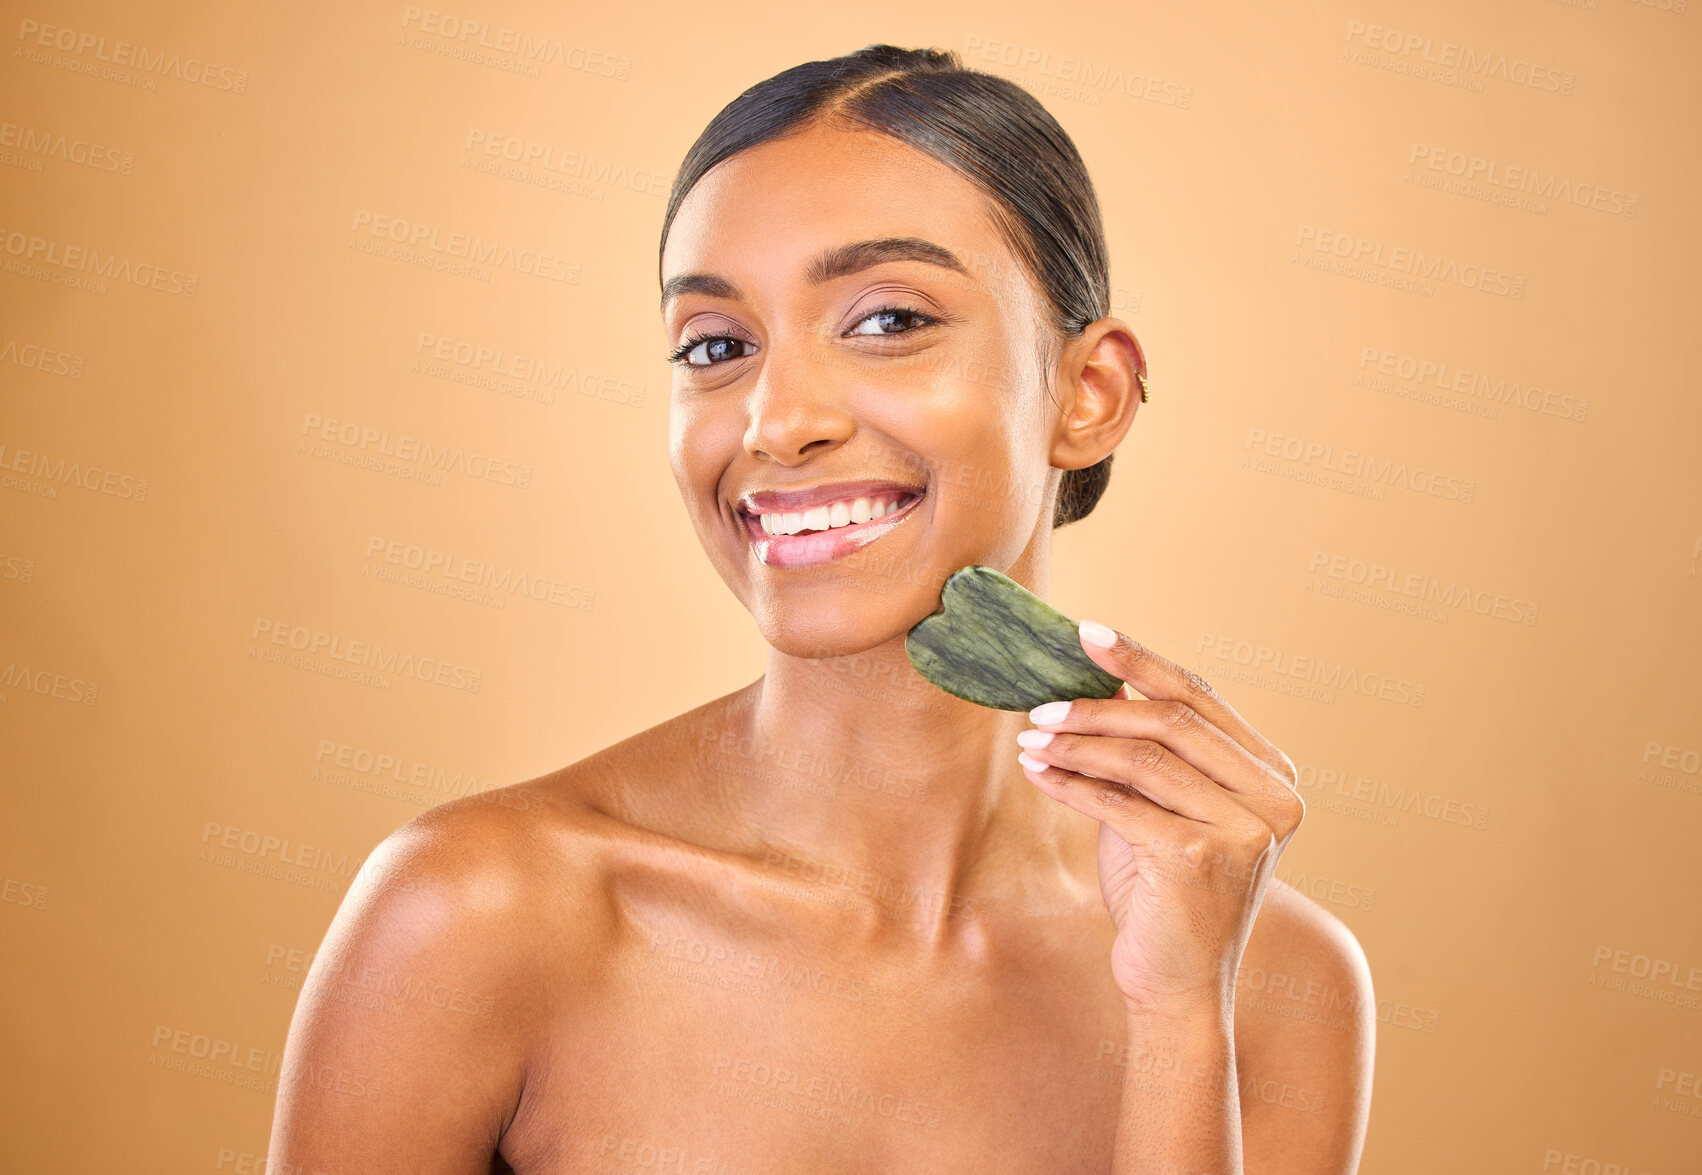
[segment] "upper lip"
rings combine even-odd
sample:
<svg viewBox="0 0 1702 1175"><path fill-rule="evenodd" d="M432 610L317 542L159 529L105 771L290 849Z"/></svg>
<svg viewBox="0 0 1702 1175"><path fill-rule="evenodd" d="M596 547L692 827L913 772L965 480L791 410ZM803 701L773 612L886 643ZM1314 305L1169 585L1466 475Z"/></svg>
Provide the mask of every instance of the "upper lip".
<svg viewBox="0 0 1702 1175"><path fill-rule="evenodd" d="M785 512L798 512L836 502L893 493L922 495L924 488L913 484L889 480L861 480L831 483L812 487L753 491L745 493L737 501L738 509L747 514L761 514Z"/></svg>

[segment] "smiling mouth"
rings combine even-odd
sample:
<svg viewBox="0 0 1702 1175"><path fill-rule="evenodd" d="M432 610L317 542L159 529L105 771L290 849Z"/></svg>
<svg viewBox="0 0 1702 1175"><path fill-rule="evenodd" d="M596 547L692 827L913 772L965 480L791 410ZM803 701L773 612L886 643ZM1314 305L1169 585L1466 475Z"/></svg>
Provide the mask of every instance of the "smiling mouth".
<svg viewBox="0 0 1702 1175"><path fill-rule="evenodd" d="M757 559L770 566L801 566L834 561L890 533L913 513L926 494L925 490L918 492L892 491L842 500L800 511L755 513L741 507L739 512Z"/></svg>
<svg viewBox="0 0 1702 1175"><path fill-rule="evenodd" d="M747 527L754 524L765 536L780 537L853 528L904 512L914 506L923 496L920 492L889 491L871 495L857 496L799 511L746 512Z"/></svg>

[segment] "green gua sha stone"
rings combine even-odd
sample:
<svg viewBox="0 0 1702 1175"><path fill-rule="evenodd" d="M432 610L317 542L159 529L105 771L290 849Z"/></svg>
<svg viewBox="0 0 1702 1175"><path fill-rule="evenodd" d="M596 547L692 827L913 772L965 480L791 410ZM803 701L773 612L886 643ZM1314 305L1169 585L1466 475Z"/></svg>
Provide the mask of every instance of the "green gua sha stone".
<svg viewBox="0 0 1702 1175"><path fill-rule="evenodd" d="M984 565L970 565L957 570L944 582L940 610L924 618L909 630L905 641L908 658L921 675L949 694L989 708L1024 711L1047 701L1111 697L1123 682L1094 663L1081 648L1077 623L1004 574Z"/></svg>

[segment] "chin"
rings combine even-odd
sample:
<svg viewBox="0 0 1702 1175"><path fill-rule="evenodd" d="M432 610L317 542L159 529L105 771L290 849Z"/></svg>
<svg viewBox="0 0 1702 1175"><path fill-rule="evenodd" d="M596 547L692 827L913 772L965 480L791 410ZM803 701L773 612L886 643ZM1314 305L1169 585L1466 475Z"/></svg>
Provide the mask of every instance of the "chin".
<svg viewBox="0 0 1702 1175"><path fill-rule="evenodd" d="M938 608L938 589L910 587L900 596L890 584L884 597L846 584L838 590L818 582L815 591L794 592L752 610L765 642L782 655L805 659L825 659L858 655L905 637L911 627Z"/></svg>

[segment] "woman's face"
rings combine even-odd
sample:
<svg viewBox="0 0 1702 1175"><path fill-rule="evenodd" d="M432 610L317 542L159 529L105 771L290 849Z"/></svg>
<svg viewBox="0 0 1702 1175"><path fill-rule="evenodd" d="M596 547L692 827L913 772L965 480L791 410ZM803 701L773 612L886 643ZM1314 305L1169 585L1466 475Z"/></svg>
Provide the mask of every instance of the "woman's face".
<svg viewBox="0 0 1702 1175"><path fill-rule="evenodd" d="M675 361L670 404L670 463L700 540L721 576L754 616L770 645L796 657L856 653L900 635L936 608L944 577L968 563L1013 569L1027 550L1049 538L1052 502L1062 470L1051 465L1061 413L1046 392L1041 356L1046 306L994 224L990 201L968 181L914 148L875 133L819 127L735 154L708 172L680 204L663 255L664 329Z"/></svg>

